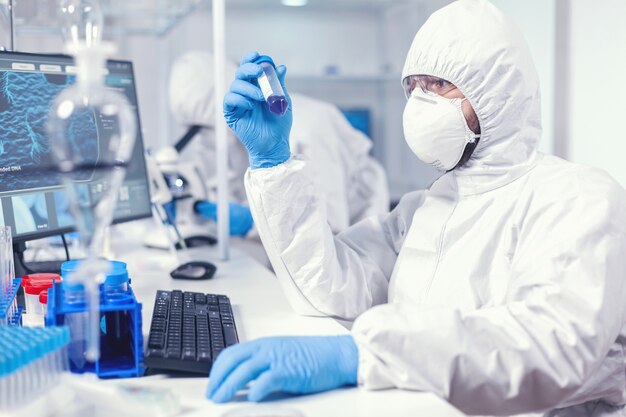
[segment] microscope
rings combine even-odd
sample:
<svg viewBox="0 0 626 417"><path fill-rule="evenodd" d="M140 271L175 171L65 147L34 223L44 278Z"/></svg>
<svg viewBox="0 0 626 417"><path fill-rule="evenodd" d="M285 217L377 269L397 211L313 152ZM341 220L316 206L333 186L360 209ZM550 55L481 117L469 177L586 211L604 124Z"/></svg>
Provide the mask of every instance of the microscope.
<svg viewBox="0 0 626 417"><path fill-rule="evenodd" d="M150 178L153 186L156 177L164 179L167 193L163 190L162 196L157 203L163 208L163 214L169 227L173 228L178 241L176 245L177 249L216 244L217 239L208 233L210 226L209 221L198 216L194 211L194 203L199 200L206 200L208 196L205 180L197 166L180 160L180 153L198 133L203 127L193 125L175 145L162 148L150 155L146 156ZM167 249L171 246L170 239L162 227L147 233L144 239L144 245L154 248Z"/></svg>

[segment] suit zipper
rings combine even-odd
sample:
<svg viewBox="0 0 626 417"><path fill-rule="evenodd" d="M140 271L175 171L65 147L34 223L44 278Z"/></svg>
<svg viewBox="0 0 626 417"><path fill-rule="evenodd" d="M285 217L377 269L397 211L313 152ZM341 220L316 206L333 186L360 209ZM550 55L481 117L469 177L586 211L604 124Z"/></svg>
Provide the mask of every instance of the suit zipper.
<svg viewBox="0 0 626 417"><path fill-rule="evenodd" d="M447 226L457 207L460 201L458 200L443 226L440 236L440 238L435 269L428 284L424 298L428 297L438 269L442 253L444 236L447 229Z"/></svg>

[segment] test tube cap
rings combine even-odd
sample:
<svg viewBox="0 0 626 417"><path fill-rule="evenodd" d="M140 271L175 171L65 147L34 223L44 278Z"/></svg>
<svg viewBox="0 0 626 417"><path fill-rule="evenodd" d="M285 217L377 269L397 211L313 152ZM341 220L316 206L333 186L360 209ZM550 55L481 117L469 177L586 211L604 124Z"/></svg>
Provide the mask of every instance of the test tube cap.
<svg viewBox="0 0 626 417"><path fill-rule="evenodd" d="M59 274L53 273L33 273L35 274L30 274L23 276L22 281L22 286L29 284L33 285L42 284L52 284L52 282L61 282L61 278Z"/></svg>
<svg viewBox="0 0 626 417"><path fill-rule="evenodd" d="M76 270L80 264L81 260L72 260L70 261L66 261L62 263L61 268L61 273L62 277L67 277L67 275L71 272Z"/></svg>
<svg viewBox="0 0 626 417"><path fill-rule="evenodd" d="M39 294L39 302L44 305L47 305L48 299L48 290L46 289Z"/></svg>
<svg viewBox="0 0 626 417"><path fill-rule="evenodd" d="M109 261L110 265L110 268L106 275L105 285L117 285L127 283L129 279L128 272L126 268L126 263L119 261Z"/></svg>
<svg viewBox="0 0 626 417"><path fill-rule="evenodd" d="M32 285L25 285L24 288L24 292L29 295L34 295L38 296L41 292L48 289L49 288L48 286Z"/></svg>
<svg viewBox="0 0 626 417"><path fill-rule="evenodd" d="M272 58L269 56L265 55L261 55L253 62L256 64L260 64L264 62L270 63L273 67L276 67L274 62Z"/></svg>

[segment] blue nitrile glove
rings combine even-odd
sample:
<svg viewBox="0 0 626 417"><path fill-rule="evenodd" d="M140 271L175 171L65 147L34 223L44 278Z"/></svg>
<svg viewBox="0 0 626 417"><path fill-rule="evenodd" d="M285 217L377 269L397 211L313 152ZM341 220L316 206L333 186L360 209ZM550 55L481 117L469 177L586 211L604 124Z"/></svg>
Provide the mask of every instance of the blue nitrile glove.
<svg viewBox="0 0 626 417"><path fill-rule="evenodd" d="M251 381L256 381L251 385L248 395L250 401L259 401L271 393L278 391L303 394L328 390L357 383L358 350L351 335L343 336L311 336L263 338L229 347L219 355L211 370L206 396L217 404L228 401Z"/></svg>
<svg viewBox="0 0 626 417"><path fill-rule="evenodd" d="M239 204L230 202L229 205L229 223L230 235L235 236L245 236L253 226L253 219L249 208ZM194 211L202 216L217 222L217 207L216 203L204 200L205 201L198 201L194 203Z"/></svg>
<svg viewBox="0 0 626 417"><path fill-rule="evenodd" d="M292 111L291 100L285 88L284 81L287 68L283 65L276 67L276 72L286 96L289 106L285 114L280 116L270 112L261 90L258 86L256 80L263 72L260 66L252 62L260 56L257 52L252 52L243 57L241 65L236 72L236 76L224 98L223 109L226 122L247 149L251 168L267 168L275 166L284 162L290 158L289 137L292 124Z"/></svg>

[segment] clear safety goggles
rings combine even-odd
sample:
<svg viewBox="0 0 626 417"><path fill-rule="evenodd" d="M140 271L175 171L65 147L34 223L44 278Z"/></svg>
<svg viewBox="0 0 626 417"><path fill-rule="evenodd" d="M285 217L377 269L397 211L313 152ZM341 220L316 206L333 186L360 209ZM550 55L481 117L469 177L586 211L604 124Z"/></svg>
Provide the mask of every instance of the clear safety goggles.
<svg viewBox="0 0 626 417"><path fill-rule="evenodd" d="M438 95L444 95L457 88L454 84L442 78L428 75L409 75L402 82L406 99L408 100L415 88L419 86L424 93L435 96Z"/></svg>

